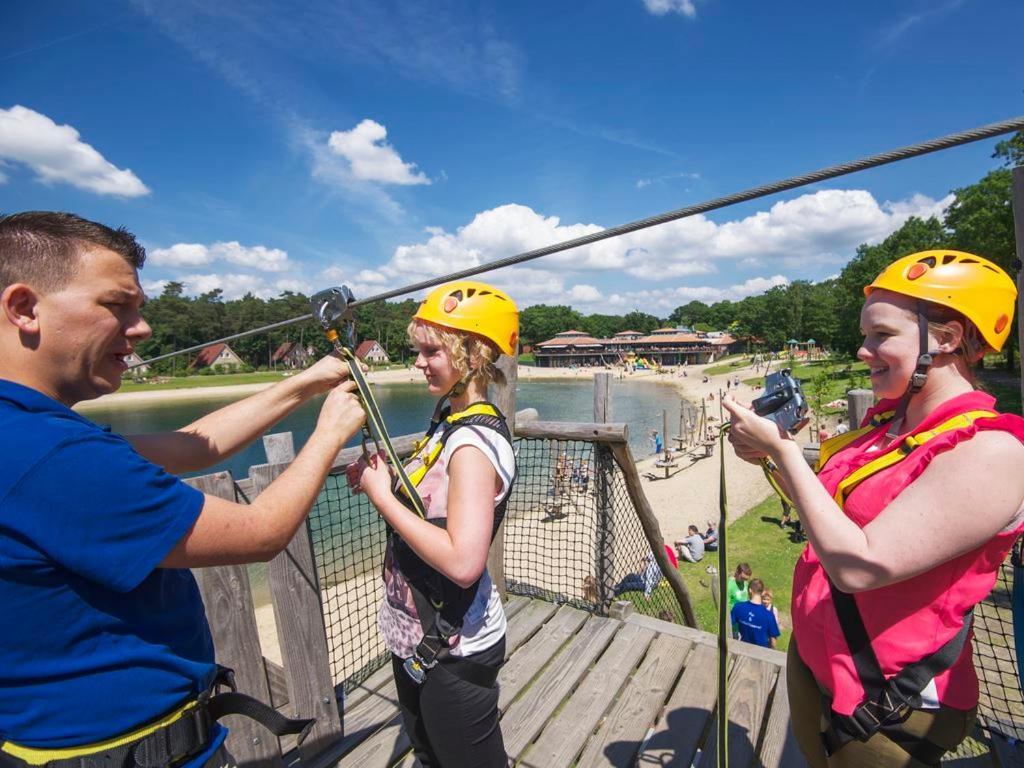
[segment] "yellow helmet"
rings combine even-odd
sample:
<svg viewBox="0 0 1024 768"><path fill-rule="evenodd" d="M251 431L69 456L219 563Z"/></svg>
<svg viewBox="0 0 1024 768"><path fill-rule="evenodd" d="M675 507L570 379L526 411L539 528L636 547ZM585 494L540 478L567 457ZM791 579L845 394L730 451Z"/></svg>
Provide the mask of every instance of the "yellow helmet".
<svg viewBox="0 0 1024 768"><path fill-rule="evenodd" d="M485 283L466 280L461 280L439 286L432 290L421 304L413 318L442 327L471 333L491 341L505 354L516 355L518 348L519 321L517 306L507 294Z"/></svg>
<svg viewBox="0 0 1024 768"><path fill-rule="evenodd" d="M969 253L951 250L930 250L912 254L897 260L884 269L864 290L866 297L877 287L955 309L973 322L989 347L996 351L1001 349L1010 332L1017 294L1015 283L1003 269L986 259Z"/></svg>

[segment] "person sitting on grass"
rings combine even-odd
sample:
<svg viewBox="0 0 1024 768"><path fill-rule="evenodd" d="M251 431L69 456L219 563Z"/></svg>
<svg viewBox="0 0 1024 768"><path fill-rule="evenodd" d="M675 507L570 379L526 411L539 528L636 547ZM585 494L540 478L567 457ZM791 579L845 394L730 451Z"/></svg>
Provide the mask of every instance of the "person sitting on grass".
<svg viewBox="0 0 1024 768"><path fill-rule="evenodd" d="M738 628L739 640L764 647L776 648L776 639L780 633L775 615L763 605L764 583L759 579L752 579L749 584L749 600L736 603L731 610L732 623Z"/></svg>
<svg viewBox="0 0 1024 768"><path fill-rule="evenodd" d="M707 529L702 538L705 551L717 551L718 547L718 539L717 526L715 522L711 520L707 520Z"/></svg>
<svg viewBox="0 0 1024 768"><path fill-rule="evenodd" d="M627 574L616 586L614 592L616 596L628 591L643 591L645 598L649 598L655 588L660 582L663 576L661 569L655 558L653 551L649 551L641 566L642 571ZM670 546L664 545L666 555L672 568L678 568L678 561L675 553Z"/></svg>
<svg viewBox="0 0 1024 768"><path fill-rule="evenodd" d="M704 540L700 534L698 528L694 525L689 525L687 538L674 541L676 552L681 560L693 563L698 562L703 559L705 548Z"/></svg>

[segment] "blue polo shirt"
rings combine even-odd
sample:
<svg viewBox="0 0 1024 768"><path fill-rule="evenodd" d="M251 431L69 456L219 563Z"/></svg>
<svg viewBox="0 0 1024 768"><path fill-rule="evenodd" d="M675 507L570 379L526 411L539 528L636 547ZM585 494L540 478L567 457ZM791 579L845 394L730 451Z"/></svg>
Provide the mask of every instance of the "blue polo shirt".
<svg viewBox="0 0 1024 768"><path fill-rule="evenodd" d="M765 647L770 647L770 638L779 636L780 632L774 614L761 604L748 601L735 603L731 611L732 623L738 627L740 639L746 642Z"/></svg>
<svg viewBox="0 0 1024 768"><path fill-rule="evenodd" d="M25 746L48 748L89 744L121 734L170 711L207 687L214 673L214 650L199 591L190 571L156 567L197 520L204 495L140 456L124 438L109 432L36 390L0 379L0 587L4 626L0 634L0 738ZM222 729L210 751L224 740Z"/></svg>

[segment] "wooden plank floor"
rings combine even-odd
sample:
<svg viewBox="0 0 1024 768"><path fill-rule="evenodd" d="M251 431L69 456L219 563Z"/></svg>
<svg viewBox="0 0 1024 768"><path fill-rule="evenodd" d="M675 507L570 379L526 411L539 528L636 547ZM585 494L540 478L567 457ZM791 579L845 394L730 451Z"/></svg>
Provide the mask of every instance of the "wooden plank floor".
<svg viewBox="0 0 1024 768"><path fill-rule="evenodd" d="M554 768L586 766L713 766L715 762L713 715L716 698L716 641L713 635L635 614L622 621L540 601L514 597L508 604L507 660L499 676L502 729L508 754L522 768ZM730 646L730 726L728 741L732 766L804 766L791 735L785 693L784 654L736 642ZM377 673L347 697L345 716L344 756L326 764L352 768L411 768L416 764L403 729L389 668Z"/></svg>

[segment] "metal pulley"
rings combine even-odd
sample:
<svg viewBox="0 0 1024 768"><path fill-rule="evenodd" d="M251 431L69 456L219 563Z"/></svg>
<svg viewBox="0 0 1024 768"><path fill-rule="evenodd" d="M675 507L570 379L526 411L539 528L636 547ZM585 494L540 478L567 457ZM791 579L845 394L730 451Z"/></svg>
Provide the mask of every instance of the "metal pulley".
<svg viewBox="0 0 1024 768"><path fill-rule="evenodd" d="M337 349L341 346L337 327L342 323L346 328L347 341L350 348L354 342L354 311L351 305L355 302L355 298L351 290L346 285L321 290L311 297L310 302L312 313L315 320L320 323L327 337Z"/></svg>

